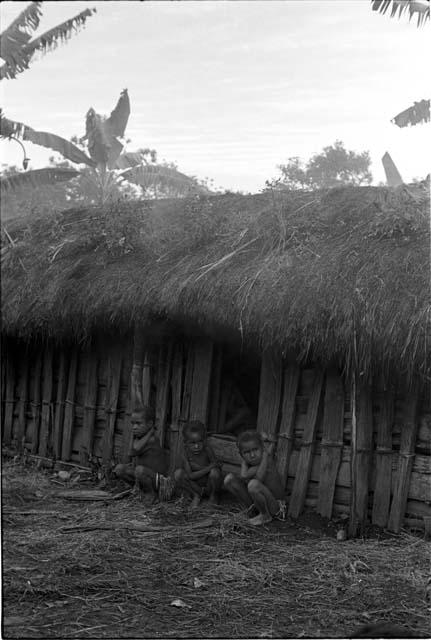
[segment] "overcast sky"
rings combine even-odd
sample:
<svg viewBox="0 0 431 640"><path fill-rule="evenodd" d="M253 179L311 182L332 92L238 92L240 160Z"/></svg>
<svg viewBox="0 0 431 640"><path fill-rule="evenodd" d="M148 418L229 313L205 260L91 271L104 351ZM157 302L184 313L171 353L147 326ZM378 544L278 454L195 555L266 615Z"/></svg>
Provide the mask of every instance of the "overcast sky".
<svg viewBox="0 0 431 640"><path fill-rule="evenodd" d="M419 29L405 17L398 21L371 11L370 0L286 0L282 2L210 1L204 2L123 2L44 2L40 32L74 15L88 6L98 8L83 30L66 44L34 62L30 69L14 80L1 82L2 102L6 115L40 130L51 131L69 139L72 134L84 135L84 116L91 105L100 114L110 114L123 87L129 90L132 111L126 134L132 141L128 148L149 147L157 149L159 158L177 162L180 171L203 178L214 178L216 186L253 192L263 188L266 179L277 176L277 165L296 155L306 159L337 139L356 151L370 150L375 183L385 179L380 159L389 150L405 181L424 176L430 171L431 126L427 125L398 129L389 119L416 101L430 97L429 60L431 47L430 26ZM16 142L0 142L1 162L21 165L23 155ZM29 3L25 2L1 2L2 29ZM27 149L34 169L45 165L51 152L28 144Z"/></svg>

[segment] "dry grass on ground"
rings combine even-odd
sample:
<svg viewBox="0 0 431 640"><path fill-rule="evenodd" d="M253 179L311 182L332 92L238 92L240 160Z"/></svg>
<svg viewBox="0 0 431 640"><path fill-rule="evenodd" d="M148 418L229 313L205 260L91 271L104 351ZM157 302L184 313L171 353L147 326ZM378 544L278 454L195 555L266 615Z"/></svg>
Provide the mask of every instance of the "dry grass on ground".
<svg viewBox="0 0 431 640"><path fill-rule="evenodd" d="M180 502L150 506L130 497L114 502L71 502L54 495L59 486L53 483L48 473L8 462L3 465L3 638L62 638L195 638L345 637L360 625L372 621L392 621L422 637L430 636L430 621L424 589L429 568L429 544L405 532L396 538L340 541L293 522L274 523L264 529L254 530L239 513L227 506L211 511L205 507L194 513ZM172 605L178 599L184 606Z"/></svg>

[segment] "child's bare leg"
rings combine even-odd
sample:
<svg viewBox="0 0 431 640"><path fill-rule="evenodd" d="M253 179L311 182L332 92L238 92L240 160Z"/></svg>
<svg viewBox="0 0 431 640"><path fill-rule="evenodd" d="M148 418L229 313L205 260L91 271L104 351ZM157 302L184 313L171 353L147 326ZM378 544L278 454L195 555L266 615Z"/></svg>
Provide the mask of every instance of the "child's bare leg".
<svg viewBox="0 0 431 640"><path fill-rule="evenodd" d="M248 491L255 505L259 512L259 515L249 521L251 525L259 525L267 523L271 521L273 516L278 512L278 502L274 497L270 490L261 482L255 478L250 480L247 486Z"/></svg>
<svg viewBox="0 0 431 640"><path fill-rule="evenodd" d="M144 466L137 466L135 472L136 484L138 488L142 494L146 492L150 493L153 497L153 501L157 499L156 484L155 480L156 478L156 472Z"/></svg>
<svg viewBox="0 0 431 640"><path fill-rule="evenodd" d="M182 489L188 494L192 497L192 507L197 507L200 503L202 492L202 488L197 483L190 479L184 469L181 468L176 470L174 474L175 481L177 486Z"/></svg>
<svg viewBox="0 0 431 640"><path fill-rule="evenodd" d="M253 501L247 489L246 483L240 478L232 473L228 473L224 480L224 485L227 490L236 497L241 504L247 508L253 504Z"/></svg>
<svg viewBox="0 0 431 640"><path fill-rule="evenodd" d="M207 491L209 495L209 501L212 503L217 504L222 483L222 477L221 470L217 467L210 470L208 477L207 487Z"/></svg>

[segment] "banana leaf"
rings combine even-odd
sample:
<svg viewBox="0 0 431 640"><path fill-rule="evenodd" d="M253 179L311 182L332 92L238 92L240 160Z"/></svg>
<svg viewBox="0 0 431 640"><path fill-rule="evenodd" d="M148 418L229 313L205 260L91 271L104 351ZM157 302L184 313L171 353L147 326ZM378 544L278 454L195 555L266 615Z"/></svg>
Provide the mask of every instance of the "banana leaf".
<svg viewBox="0 0 431 640"><path fill-rule="evenodd" d="M105 125L106 129L110 132L111 136L116 137L123 137L124 135L130 114L130 102L127 89L124 89L121 93L116 106L111 113L110 117L106 120Z"/></svg>
<svg viewBox="0 0 431 640"><path fill-rule="evenodd" d="M37 131L22 123L8 119L0 111L0 137L6 138L15 137L22 140L31 142L36 145L43 146L59 153L65 158L77 164L86 164L92 167L95 166L93 161L82 151L77 146L65 139L55 134L41 131Z"/></svg>
<svg viewBox="0 0 431 640"><path fill-rule="evenodd" d="M396 115L391 121L399 127L402 128L410 125L414 126L421 123L425 123L430 121L430 100L421 100L420 102L416 102L409 108Z"/></svg>
<svg viewBox="0 0 431 640"><path fill-rule="evenodd" d="M186 195L193 193L204 194L210 194L209 190L201 186L193 179L174 169L160 165L145 165L141 164L120 172L119 177L143 187L144 189L155 188L170 190Z"/></svg>
<svg viewBox="0 0 431 640"><path fill-rule="evenodd" d="M371 0L372 4L372 10L384 14L390 10L390 14L393 19L397 14L399 19L403 14L408 12L411 20L413 16L417 15L417 25L418 27L425 23L425 21L430 19L430 4L429 0L413 1L415 0Z"/></svg>
<svg viewBox="0 0 431 640"><path fill-rule="evenodd" d="M37 187L45 185L50 185L55 183L68 181L80 175L75 169L67 168L42 168L5 177L0 177L0 186L2 193L11 190L17 190L28 187Z"/></svg>
<svg viewBox="0 0 431 640"><path fill-rule="evenodd" d="M2 49L1 57L5 59L5 63L0 68L0 79L7 78L11 79L26 69L35 52L40 51L44 53L67 41L73 33L78 31L85 23L88 17L95 13L96 9L87 9L68 20L52 28L33 40L29 40L32 36L24 30L34 31L38 26L41 13L40 8L41 2L34 2L22 12L18 17L1 35Z"/></svg>

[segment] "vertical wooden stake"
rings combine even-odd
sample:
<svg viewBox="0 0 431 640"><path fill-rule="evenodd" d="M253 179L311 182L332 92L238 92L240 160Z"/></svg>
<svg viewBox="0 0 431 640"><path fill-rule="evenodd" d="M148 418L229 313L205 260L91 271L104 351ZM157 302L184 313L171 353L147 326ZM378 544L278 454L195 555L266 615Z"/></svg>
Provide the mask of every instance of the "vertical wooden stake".
<svg viewBox="0 0 431 640"><path fill-rule="evenodd" d="M169 398L170 384L173 350L173 344L170 340L167 344L160 346L157 376L156 411L156 419L157 433L162 447L165 441L167 416L169 407Z"/></svg>
<svg viewBox="0 0 431 640"><path fill-rule="evenodd" d="M4 444L9 445L12 439L13 420L13 416L15 400L15 390L16 370L10 351L7 356L6 369L6 383L4 420L3 433L3 440Z"/></svg>
<svg viewBox="0 0 431 640"><path fill-rule="evenodd" d="M52 348L47 348L44 355L43 370L42 397L42 410L40 432L38 453L42 456L46 456L47 452L47 448L50 432L51 402L52 398L53 378L52 374L53 356Z"/></svg>
<svg viewBox="0 0 431 640"><path fill-rule="evenodd" d="M277 467L284 487L286 487L288 472L288 468L294 440L295 406L295 401L297 393L300 375L300 369L298 365L294 364L289 364L285 370L284 377L282 412L278 440L276 458Z"/></svg>
<svg viewBox="0 0 431 640"><path fill-rule="evenodd" d="M5 342L2 338L1 343L1 354L0 358L1 362L1 429L2 439L4 436L4 424L5 420L6 400L6 380L7 376L6 359L7 361L5 346Z"/></svg>
<svg viewBox="0 0 431 640"><path fill-rule="evenodd" d="M211 339L201 338L194 342L194 364L192 386L190 400L190 420L199 420L205 425L207 424L211 371L212 367L213 349L213 343Z"/></svg>
<svg viewBox="0 0 431 640"><path fill-rule="evenodd" d="M62 451L61 458L65 461L70 460L72 449L72 441L75 411L75 403L76 381L78 365L78 353L76 349L74 349L71 357L68 380L64 414L64 423L62 443Z"/></svg>
<svg viewBox="0 0 431 640"><path fill-rule="evenodd" d="M388 524L388 529L398 533L402 525L406 506L411 472L413 464L414 455L418 425L417 415L418 409L419 395L417 387L412 390L405 404L403 425L402 425L398 468L396 482L390 512Z"/></svg>
<svg viewBox="0 0 431 640"><path fill-rule="evenodd" d="M372 398L371 387L362 382L357 390L357 416L354 463L352 466L352 508L350 526L350 532L352 536L356 536L358 523L362 529L367 520L368 508L368 494L372 459L373 427Z"/></svg>
<svg viewBox="0 0 431 640"><path fill-rule="evenodd" d="M277 436L278 420L280 408L282 377L282 360L279 354L272 350L268 350L263 353L261 368L258 414L257 419L257 430L262 434L263 440L269 442L269 450L271 454L277 441Z"/></svg>
<svg viewBox="0 0 431 640"><path fill-rule="evenodd" d="M303 436L296 474L294 481L291 498L289 504L288 514L293 518L297 518L302 511L305 501L309 479L311 471L314 448L315 437L317 429L317 421L319 410L324 374L322 370L316 369L315 380L313 390L309 402L306 421L304 428Z"/></svg>
<svg viewBox="0 0 431 640"><path fill-rule="evenodd" d="M85 401L83 421L83 427L85 448L81 452L81 457L80 462L85 466L88 462L88 458L93 455L93 442L95 425L98 382L98 355L96 350L90 352L90 360L88 364L85 388Z"/></svg>
<svg viewBox="0 0 431 640"><path fill-rule="evenodd" d="M60 358L58 376L57 392L54 416L53 441L53 452L56 459L61 458L62 448L62 437L64 425L65 398L67 386L67 361L64 349L62 349L60 353Z"/></svg>
<svg viewBox="0 0 431 640"><path fill-rule="evenodd" d="M392 447L392 436L394 405L394 396L391 391L381 392L379 395L379 407L380 411L377 420L376 472L372 516L372 523L381 527L386 527L389 515L391 491L392 465L393 456Z"/></svg>
<svg viewBox="0 0 431 640"><path fill-rule="evenodd" d="M114 444L114 434L117 415L117 409L121 374L122 360L121 353L110 355L108 367L108 388L106 414L106 424L102 449L102 460L104 465L108 465L112 459Z"/></svg>
<svg viewBox="0 0 431 640"><path fill-rule="evenodd" d="M344 390L343 383L337 371L329 370L327 374L324 405L323 428L321 461L320 466L320 477L318 493L317 510L323 517L331 518L337 476L341 461L343 442L344 412Z"/></svg>
<svg viewBox="0 0 431 640"><path fill-rule="evenodd" d="M194 351L193 344L189 344L187 351L186 369L184 382L183 395L181 409L180 421L182 424L190 419L190 408L192 389L194 365Z"/></svg>
<svg viewBox="0 0 431 640"><path fill-rule="evenodd" d="M34 395L31 403L32 407L33 425L33 429L31 447L31 453L37 455L39 443L39 433L41 417L41 392L42 364L43 362L42 351L39 350L35 358L34 377Z"/></svg>
<svg viewBox="0 0 431 640"><path fill-rule="evenodd" d="M213 432L217 432L218 428L219 412L220 408L221 378L223 359L223 351L221 346L215 346L214 353L210 387L210 410L208 422L209 431Z"/></svg>
<svg viewBox="0 0 431 640"><path fill-rule="evenodd" d="M28 353L25 351L22 366L22 372L20 385L19 400L18 427L16 435L17 449L21 450L23 449L26 431L26 414L28 398L27 399L28 387L28 376L29 372L28 359Z"/></svg>
<svg viewBox="0 0 431 640"><path fill-rule="evenodd" d="M170 427L170 473L172 474L175 469L179 467L182 454L181 441L181 435L180 423L182 399L183 371L183 345L178 342L175 346L173 360L171 385L172 399L171 424Z"/></svg>

